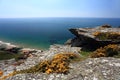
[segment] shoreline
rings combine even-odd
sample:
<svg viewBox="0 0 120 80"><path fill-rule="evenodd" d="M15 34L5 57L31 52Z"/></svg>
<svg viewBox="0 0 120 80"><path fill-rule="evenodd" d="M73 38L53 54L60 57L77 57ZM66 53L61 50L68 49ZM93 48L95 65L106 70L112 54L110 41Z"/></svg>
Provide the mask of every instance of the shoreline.
<svg viewBox="0 0 120 80"><path fill-rule="evenodd" d="M1 41L0 42L0 50L4 49L3 50L3 51L6 50L7 51L8 49L8 51L12 49L21 49L19 50L23 52L26 51L45 51L45 50L33 48L21 47L19 45L15 45L7 42Z"/></svg>
<svg viewBox="0 0 120 80"><path fill-rule="evenodd" d="M51 47L49 45L49 47L45 45L45 47L43 44L39 43L35 44L37 43L33 44L35 43L20 41L22 40L17 41L13 39L11 40L12 39L7 39L3 37L0 37L0 40L1 42L11 44L22 48L26 48L35 49L40 50L38 49L43 50L47 50Z"/></svg>
<svg viewBox="0 0 120 80"><path fill-rule="evenodd" d="M2 61L6 60L4 61L8 60L8 61L12 59L14 59L17 64L18 61L18 63L25 60L29 57L35 56L33 55L36 53L40 53L47 50L37 49L33 48L21 47L19 45L15 45L7 42L0 41L0 61Z"/></svg>
<svg viewBox="0 0 120 80"><path fill-rule="evenodd" d="M27 47L23 45L19 45L18 43L18 45L13 43L2 41L0 39L0 49L3 48L9 48L7 47L12 48L16 48L27 49L31 50L29 49L34 50L42 50L43 51L48 49L43 49L41 48L37 49L39 48Z"/></svg>

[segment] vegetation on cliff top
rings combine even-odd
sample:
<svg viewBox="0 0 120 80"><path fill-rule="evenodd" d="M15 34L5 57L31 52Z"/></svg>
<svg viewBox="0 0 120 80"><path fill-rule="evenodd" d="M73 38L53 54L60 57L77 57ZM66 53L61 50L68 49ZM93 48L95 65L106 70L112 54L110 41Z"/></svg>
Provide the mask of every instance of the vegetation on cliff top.
<svg viewBox="0 0 120 80"><path fill-rule="evenodd" d="M109 40L116 41L120 41L120 33L116 32L96 32L92 34L96 37L94 38L98 38L100 40Z"/></svg>
<svg viewBox="0 0 120 80"><path fill-rule="evenodd" d="M15 60L18 60L19 58L24 56L24 54L19 53L15 53L7 51L4 51L0 50L0 60L5 60L15 58Z"/></svg>
<svg viewBox="0 0 120 80"><path fill-rule="evenodd" d="M14 72L17 74L22 73L32 73L41 72L49 74L52 73L62 73L67 74L68 73L70 68L69 65L70 63L76 61L80 61L81 60L80 55L72 53L68 53L66 52L64 53L59 53L55 55L54 56L51 60L45 60L41 62L35 66L29 69L18 71Z"/></svg>
<svg viewBox="0 0 120 80"><path fill-rule="evenodd" d="M103 57L120 57L120 47L118 45L112 44L110 44L104 47L102 47L98 49L91 54L90 53L90 57L94 58Z"/></svg>

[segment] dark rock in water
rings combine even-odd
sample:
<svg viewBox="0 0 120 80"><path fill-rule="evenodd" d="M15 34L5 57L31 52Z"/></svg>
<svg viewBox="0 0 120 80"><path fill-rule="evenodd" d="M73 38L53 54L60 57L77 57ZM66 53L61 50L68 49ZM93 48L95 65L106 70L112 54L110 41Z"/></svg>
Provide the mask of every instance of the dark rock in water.
<svg viewBox="0 0 120 80"><path fill-rule="evenodd" d="M92 49L94 50L102 46L104 46L110 44L120 44L120 28L111 28L111 26L107 25L103 25L102 27L103 27L105 28L101 28L101 26L100 27L92 28L73 28L68 30L77 37L75 37L75 38L71 40L71 46L78 47L83 47L83 49ZM99 36L97 37L96 37L96 33L97 35L100 34L100 38Z"/></svg>

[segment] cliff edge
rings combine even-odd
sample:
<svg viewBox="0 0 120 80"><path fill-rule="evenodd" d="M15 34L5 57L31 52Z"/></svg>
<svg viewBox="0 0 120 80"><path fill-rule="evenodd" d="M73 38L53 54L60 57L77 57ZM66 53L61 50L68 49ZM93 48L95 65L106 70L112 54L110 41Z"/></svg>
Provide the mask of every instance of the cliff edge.
<svg viewBox="0 0 120 80"><path fill-rule="evenodd" d="M100 26L93 28L73 28L69 29L70 32L76 36L76 37L71 40L69 40L64 44L68 44L74 47L83 47L83 49L89 49L94 50L100 47L105 46L109 44L120 44L120 28L112 28L111 26L107 25L102 25L104 26ZM92 44L92 48L91 46Z"/></svg>

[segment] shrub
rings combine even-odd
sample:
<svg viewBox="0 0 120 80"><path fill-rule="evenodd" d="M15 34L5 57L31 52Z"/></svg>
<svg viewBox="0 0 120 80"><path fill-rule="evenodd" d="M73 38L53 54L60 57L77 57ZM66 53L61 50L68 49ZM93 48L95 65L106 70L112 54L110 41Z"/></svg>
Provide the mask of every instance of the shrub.
<svg viewBox="0 0 120 80"><path fill-rule="evenodd" d="M120 41L120 33L116 32L96 32L92 34L96 37L94 38L97 38L101 40L115 40Z"/></svg>
<svg viewBox="0 0 120 80"><path fill-rule="evenodd" d="M104 57L113 57L120 54L120 47L114 44L110 44L104 47L102 47L93 52L93 53L89 56L93 58Z"/></svg>
<svg viewBox="0 0 120 80"><path fill-rule="evenodd" d="M69 62L70 64L71 60L74 60L79 57L75 54L71 53L67 53L65 54L56 54L53 58L49 67L48 68L47 72L46 70L47 73L51 72L58 73L67 73L69 69Z"/></svg>
<svg viewBox="0 0 120 80"><path fill-rule="evenodd" d="M9 73L8 75L3 75L1 78L0 76L0 80L5 80L10 77L15 75L15 72L11 72L13 73Z"/></svg>
<svg viewBox="0 0 120 80"><path fill-rule="evenodd" d="M3 71L1 69L0 71L0 76L2 76L3 75Z"/></svg>
<svg viewBox="0 0 120 80"><path fill-rule="evenodd" d="M75 61L81 60L80 59L79 55L72 53L58 53L60 54L56 54L53 58L52 60L46 60L41 62L35 66L29 69L25 70L18 71L14 72L17 74L22 73L32 73L41 72L49 74L52 73L62 73L67 74L69 71L70 67L69 66L70 62Z"/></svg>

